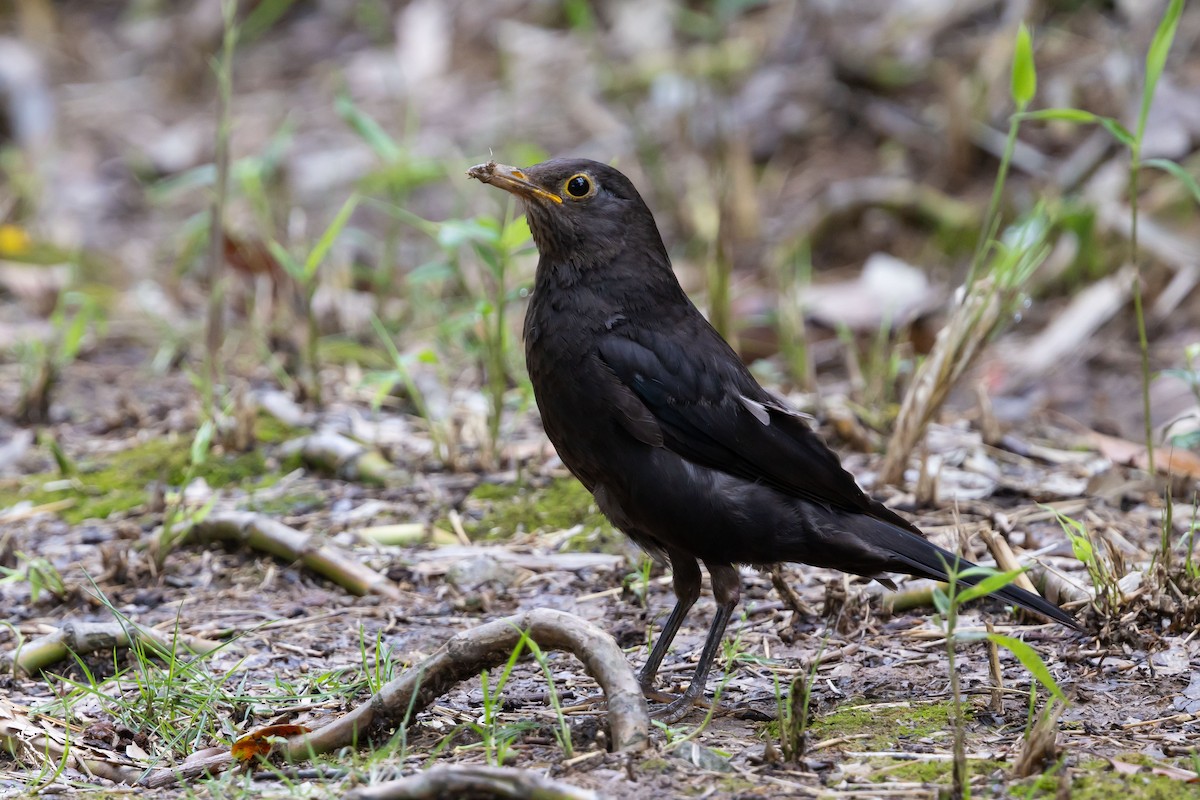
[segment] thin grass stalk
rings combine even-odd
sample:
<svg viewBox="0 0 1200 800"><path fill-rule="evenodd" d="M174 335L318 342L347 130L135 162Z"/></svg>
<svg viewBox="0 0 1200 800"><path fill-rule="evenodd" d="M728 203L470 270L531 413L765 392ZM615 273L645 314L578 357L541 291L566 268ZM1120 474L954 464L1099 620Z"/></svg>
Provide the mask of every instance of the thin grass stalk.
<svg viewBox="0 0 1200 800"><path fill-rule="evenodd" d="M224 259L223 244L225 236L224 214L228 193L231 127L232 69L238 31L235 21L237 9L237 0L222 0L222 13L224 29L221 52L215 64L218 89L217 127L215 145L216 181L211 212L209 238L209 298L207 317L205 356L204 407L210 419L217 419L219 412L216 402L216 388L220 381L220 352L224 337L223 322L224 300Z"/></svg>
<svg viewBox="0 0 1200 800"><path fill-rule="evenodd" d="M1150 385L1151 379L1148 338L1143 307L1141 267L1138 251L1138 224L1139 216L1138 193L1138 172L1140 168L1140 140L1131 155L1129 190L1130 198L1130 257L1134 270L1132 291L1138 334L1142 377L1141 388L1147 461L1147 469L1150 475L1155 475L1155 452L1151 411Z"/></svg>
<svg viewBox="0 0 1200 800"><path fill-rule="evenodd" d="M1131 214L1130 255L1135 271L1133 294L1141 354L1143 411L1147 453L1147 469L1152 476L1155 472L1155 457L1151 413L1149 348L1143 309L1140 265L1138 255L1138 177L1141 167L1141 150L1150 110L1157 85L1162 73L1185 4L1184 0L1172 0L1156 30L1145 60L1145 75L1136 130L1130 149L1130 174L1129 187Z"/></svg>
<svg viewBox="0 0 1200 800"><path fill-rule="evenodd" d="M969 292L977 277L990 244L994 241L1000 222L998 212L1016 142L1020 121L1015 115L1011 119L1004 150L983 224L964 285L965 292Z"/></svg>

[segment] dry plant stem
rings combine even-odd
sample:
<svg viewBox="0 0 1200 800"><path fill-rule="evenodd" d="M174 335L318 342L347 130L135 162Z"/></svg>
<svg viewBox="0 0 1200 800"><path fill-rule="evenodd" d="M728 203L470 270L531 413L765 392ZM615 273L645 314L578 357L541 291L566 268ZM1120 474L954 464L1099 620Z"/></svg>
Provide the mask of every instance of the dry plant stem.
<svg viewBox="0 0 1200 800"><path fill-rule="evenodd" d="M909 457L952 388L974 361L987 337L999 322L1003 307L1000 292L991 276L976 278L964 300L954 311L946 326L940 331L932 352L920 366L904 399L893 434L886 448L887 455L881 474L881 482L896 484L901 482Z"/></svg>
<svg viewBox="0 0 1200 800"><path fill-rule="evenodd" d="M190 758L182 764L170 769L158 769L146 774L144 768L139 768L136 774L130 779L123 779L115 782L134 784L152 789L171 787L201 776L217 775L230 767L233 763L232 753L227 749L219 752L208 752L201 758Z"/></svg>
<svg viewBox="0 0 1200 800"><path fill-rule="evenodd" d="M402 480L405 475L378 451L332 431L322 431L288 443L284 448L284 453L298 452L306 465L346 480L367 482L384 485Z"/></svg>
<svg viewBox="0 0 1200 800"><path fill-rule="evenodd" d="M1057 727L1059 719L1066 706L1057 700L1052 700L1051 704L1033 725L1013 766L1013 777L1024 778L1040 773L1058 757Z"/></svg>
<svg viewBox="0 0 1200 800"><path fill-rule="evenodd" d="M989 672L992 680L991 710L998 714L1003 714L1003 696L1004 686L1003 675L999 658L999 649L995 641L989 639L987 643L988 651ZM994 628L990 621L985 623L988 634L994 634Z"/></svg>
<svg viewBox="0 0 1200 800"><path fill-rule="evenodd" d="M957 611L952 598L946 622L947 637L946 641L947 659L950 678L950 690L953 703L953 752L951 797L955 800L960 800L969 795L969 774L966 761L965 736L966 721L964 717L960 681L956 663L956 643L955 631L957 627Z"/></svg>
<svg viewBox="0 0 1200 800"><path fill-rule="evenodd" d="M933 607L933 586L926 586L900 592L886 593L883 598L883 607L893 614L920 608L926 608Z"/></svg>
<svg viewBox="0 0 1200 800"><path fill-rule="evenodd" d="M399 589L384 576L364 566L348 554L330 545L323 535L304 533L263 515L245 512L215 513L194 525L188 536L189 541L207 542L216 541L237 542L268 553L287 561L300 561L306 567L326 577L356 595L376 594L397 602L402 598Z"/></svg>
<svg viewBox="0 0 1200 800"><path fill-rule="evenodd" d="M539 800L598 800L598 795L594 792L551 779L535 772L513 768L478 765L459 765L455 766L437 766L401 779L386 782L348 792L345 796L349 800L437 800L441 798L482 796L520 800L535 798Z"/></svg>
<svg viewBox="0 0 1200 800"><path fill-rule="evenodd" d="M1022 566L1006 540L1001 536L994 534L991 530L983 529L980 534L989 551L995 560L999 571L1006 572L1016 570ZM1027 573L1023 572L1015 577L1016 585L1036 595L1037 590Z"/></svg>
<svg viewBox="0 0 1200 800"><path fill-rule="evenodd" d="M1031 569L1029 574L1036 584L1042 587L1041 593L1049 600L1059 605L1070 604L1086 604L1092 600L1091 595L1085 590L1069 581L1053 571L1039 566Z"/></svg>
<svg viewBox="0 0 1200 800"><path fill-rule="evenodd" d="M82 654L128 647L133 641L139 641L153 649L168 653L182 647L193 653L209 653L220 647L222 643L180 634L171 636L153 629L137 627L129 623L110 622L106 623L66 622L56 631L23 644L10 655L0 655L0 673L20 672L32 674L67 657L71 653Z"/></svg>
<svg viewBox="0 0 1200 800"><path fill-rule="evenodd" d="M796 620L806 617L816 616L816 611L807 604L803 600L787 581L781 565L776 564L769 569L769 576L773 586L787 607L791 609L796 616Z"/></svg>
<svg viewBox="0 0 1200 800"><path fill-rule="evenodd" d="M505 664L524 633L544 650L565 650L575 655L606 694L610 737L614 751L641 751L649 743L649 710L641 689L623 652L609 634L576 616L551 609L536 609L479 626L457 634L424 662L382 687L370 701L329 725L289 741L283 751L288 758L299 759L333 750L366 738L370 731L380 725L400 725L428 706L452 686L486 669Z"/></svg>

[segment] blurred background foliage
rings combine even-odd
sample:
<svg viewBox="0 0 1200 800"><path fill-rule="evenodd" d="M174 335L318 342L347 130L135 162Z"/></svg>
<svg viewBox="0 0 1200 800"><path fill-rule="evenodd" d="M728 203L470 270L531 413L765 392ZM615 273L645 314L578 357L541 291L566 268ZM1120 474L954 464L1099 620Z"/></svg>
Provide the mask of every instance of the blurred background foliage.
<svg viewBox="0 0 1200 800"><path fill-rule="evenodd" d="M464 179L467 166L490 158L521 165L564 154L610 161L631 176L654 211L685 287L762 375L781 387L846 397L869 429L886 432L914 367L929 349L976 251L1014 106L1009 81L1017 25L1029 25L1039 80L1030 110L1072 107L1133 125L1141 98L1144 58L1166 2L867 0L492 0L282 0L189 2L13 0L0 6L4 146L0 156L0 352L6 354L0 404L13 423L61 420L80 397L55 412L55 376L77 358L116 358L139 383L181 368L199 385L215 381L226 414L237 384L279 386L309 405L352 400L391 405L421 418L438 462L452 462L463 448L488 460L531 402L521 363L519 321L536 259L518 207ZM1039 207L1049 255L1029 281L1009 333L985 355L976 383L993 395L1001 419L1020 419L1045 408L1067 411L1089 426L1137 438L1142 426L1136 330L1130 305L1128 155L1104 128L1057 119L1022 122L999 206L1000 231ZM1142 178L1140 239L1154 380L1153 424L1169 425L1193 412L1197 380L1187 346L1200 340L1200 239L1194 183L1160 172ZM1194 176L1200 164L1200 10L1186 8L1148 119L1142 158L1164 158ZM216 291L222 338L205 339L206 308ZM218 204L222 122L229 119L227 183ZM207 376L199 365L207 346L220 370ZM232 77L224 100L218 78L225 65Z"/></svg>

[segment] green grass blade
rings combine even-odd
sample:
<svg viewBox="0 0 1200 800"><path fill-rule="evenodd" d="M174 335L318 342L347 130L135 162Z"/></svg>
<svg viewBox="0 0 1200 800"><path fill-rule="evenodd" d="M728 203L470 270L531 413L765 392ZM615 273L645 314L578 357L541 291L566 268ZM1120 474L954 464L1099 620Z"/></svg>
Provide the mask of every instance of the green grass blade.
<svg viewBox="0 0 1200 800"><path fill-rule="evenodd" d="M996 633L987 633L987 639L1009 650L1031 674L1057 698L1064 702L1068 701L1061 689L1050 673L1045 663L1032 647L1020 640L1015 638Z"/></svg>
<svg viewBox="0 0 1200 800"><path fill-rule="evenodd" d="M1021 23L1018 29L1013 58L1010 89L1014 103L1018 109L1026 108L1036 93L1037 81L1036 70L1033 55L1031 36L1025 24Z"/></svg>
<svg viewBox="0 0 1200 800"><path fill-rule="evenodd" d="M58 360L63 364L70 363L77 356L94 313L94 303L84 295L79 308L64 329Z"/></svg>
<svg viewBox="0 0 1200 800"><path fill-rule="evenodd" d="M1097 121L1115 139L1123 145L1132 149L1135 141L1133 135L1118 121L1110 117L1099 117Z"/></svg>
<svg viewBox="0 0 1200 800"><path fill-rule="evenodd" d="M353 193L344 203L339 211L310 252L304 264L304 279L310 279L326 256L348 221L359 201L359 196Z"/></svg>
<svg viewBox="0 0 1200 800"><path fill-rule="evenodd" d="M1018 569L1010 571L994 573L973 586L966 587L958 592L956 600L960 603L965 603L977 598L990 594L1011 584L1024 570Z"/></svg>
<svg viewBox="0 0 1200 800"><path fill-rule="evenodd" d="M398 162L401 157L401 150L394 140L376 120L358 108L347 93L341 92L335 100L335 109L338 114L375 152L384 161L390 163Z"/></svg>
<svg viewBox="0 0 1200 800"><path fill-rule="evenodd" d="M1145 65L1145 81L1137 126L1137 142L1142 141L1156 87L1164 69L1167 57L1177 29L1184 5L1184 0L1172 0L1155 33L1147 54Z"/></svg>
<svg viewBox="0 0 1200 800"><path fill-rule="evenodd" d="M1019 112L1016 116L1019 120L1062 121L1085 124L1097 124L1099 120L1099 115L1080 109L1066 107L1061 109L1057 107L1033 111Z"/></svg>
<svg viewBox="0 0 1200 800"><path fill-rule="evenodd" d="M1072 108L1052 108L1033 111L1021 112L1013 116L1020 121L1030 120L1045 121L1062 121L1080 124L1097 124L1103 127L1119 142L1125 146L1132 148L1135 143L1134 135L1116 120L1110 117L1101 116L1084 110Z"/></svg>
<svg viewBox="0 0 1200 800"><path fill-rule="evenodd" d="M268 31L290 8L296 0L264 0L253 7L240 27L241 39L245 42L252 41Z"/></svg>
<svg viewBox="0 0 1200 800"><path fill-rule="evenodd" d="M214 430L213 420L204 421L198 429L193 440L190 453L192 467L201 466L206 462L211 446Z"/></svg>
<svg viewBox="0 0 1200 800"><path fill-rule="evenodd" d="M1169 173L1181 181L1200 205L1200 185L1195 177L1179 164L1167 159L1155 158L1143 161L1141 165L1160 169Z"/></svg>
<svg viewBox="0 0 1200 800"><path fill-rule="evenodd" d="M268 241L268 247L272 255L284 268L290 276L298 280L304 279L304 268L292 255L284 246L275 240Z"/></svg>

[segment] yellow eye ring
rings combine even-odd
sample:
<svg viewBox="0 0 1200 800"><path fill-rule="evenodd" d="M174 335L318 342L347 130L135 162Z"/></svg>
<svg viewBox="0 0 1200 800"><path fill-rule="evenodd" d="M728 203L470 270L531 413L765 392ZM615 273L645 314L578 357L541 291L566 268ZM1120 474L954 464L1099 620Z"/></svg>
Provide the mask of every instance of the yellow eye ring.
<svg viewBox="0 0 1200 800"><path fill-rule="evenodd" d="M590 177L583 173L577 173L568 179L564 184L563 192L564 196L577 200L584 199L591 196L595 191L595 187Z"/></svg>

